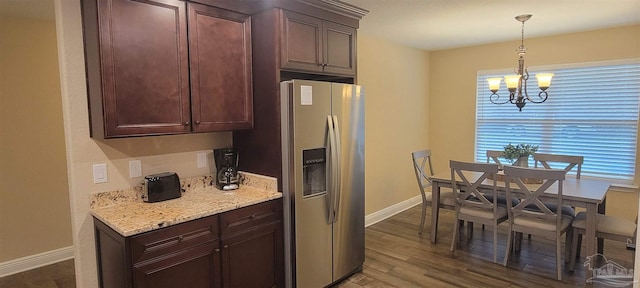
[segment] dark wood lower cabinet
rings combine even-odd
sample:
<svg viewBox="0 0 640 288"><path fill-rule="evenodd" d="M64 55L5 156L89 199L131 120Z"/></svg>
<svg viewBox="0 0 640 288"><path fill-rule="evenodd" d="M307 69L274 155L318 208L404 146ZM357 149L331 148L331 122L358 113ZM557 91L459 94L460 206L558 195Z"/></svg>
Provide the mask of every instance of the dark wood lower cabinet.
<svg viewBox="0 0 640 288"><path fill-rule="evenodd" d="M98 267L100 287L107 288L169 288L178 287L201 288L240 287L244 288L261 287L284 287L284 253L282 213L282 198L191 221L128 237L122 236L99 220L94 218Z"/></svg>
<svg viewBox="0 0 640 288"><path fill-rule="evenodd" d="M221 276L213 271L220 271L220 253L217 247L219 243L216 241L180 251L174 254L154 260L135 265L133 271L134 287L157 288L171 288L180 287L201 288L220 287Z"/></svg>
<svg viewBox="0 0 640 288"><path fill-rule="evenodd" d="M277 269L283 266L282 257L274 257L274 255L282 255L282 229L279 223L265 225L257 229L229 237L223 237L222 241L223 245L222 254L223 268L223 287L228 288L256 288L283 287L282 271Z"/></svg>

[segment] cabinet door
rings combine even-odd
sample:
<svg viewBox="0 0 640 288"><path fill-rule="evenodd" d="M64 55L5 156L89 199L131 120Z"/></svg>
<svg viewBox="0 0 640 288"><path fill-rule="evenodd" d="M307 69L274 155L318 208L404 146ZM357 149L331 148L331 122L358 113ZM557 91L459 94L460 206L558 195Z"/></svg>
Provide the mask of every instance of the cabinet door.
<svg viewBox="0 0 640 288"><path fill-rule="evenodd" d="M185 133L190 131L189 82L186 15L185 2L176 0L153 0L145 1L119 0L98 0L97 9L102 88L102 99L105 137L113 137L133 135L148 135ZM100 99L91 97L91 105L100 105Z"/></svg>
<svg viewBox="0 0 640 288"><path fill-rule="evenodd" d="M316 18L293 12L283 10L283 22L281 28L281 67L284 69L309 71L312 72L323 72L322 61L322 20Z"/></svg>
<svg viewBox="0 0 640 288"><path fill-rule="evenodd" d="M324 72L334 74L338 74L355 75L356 63L356 57L355 53L356 45L356 30L355 28L328 21L323 22L324 43L323 49L324 61L323 59Z"/></svg>
<svg viewBox="0 0 640 288"><path fill-rule="evenodd" d="M253 127L253 104L251 50L251 20L249 16L229 11L193 3L189 3L189 38L193 132L202 132L221 131L239 129L249 129Z"/></svg>
<svg viewBox="0 0 640 288"><path fill-rule="evenodd" d="M283 253L282 222L274 222L228 237L222 237L222 269L223 287L228 288L255 288L284 287L284 261Z"/></svg>
<svg viewBox="0 0 640 288"><path fill-rule="evenodd" d="M219 242L215 241L184 250L135 265L133 270L134 288L173 288L178 287L201 288L207 288L220 287L220 254L218 246Z"/></svg>

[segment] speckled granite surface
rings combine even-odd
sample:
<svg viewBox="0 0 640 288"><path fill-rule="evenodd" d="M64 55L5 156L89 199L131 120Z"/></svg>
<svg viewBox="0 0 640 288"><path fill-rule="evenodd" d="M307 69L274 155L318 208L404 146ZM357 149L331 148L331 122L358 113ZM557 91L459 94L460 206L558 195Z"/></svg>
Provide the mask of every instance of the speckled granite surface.
<svg viewBox="0 0 640 288"><path fill-rule="evenodd" d="M142 199L143 183L129 189L91 194L91 214L125 237L184 222L255 204L282 197L281 193L277 192L277 183L275 178L241 172L241 180L240 189L224 192L215 188L213 179L211 175L181 179L182 197L175 199L153 203L145 203Z"/></svg>

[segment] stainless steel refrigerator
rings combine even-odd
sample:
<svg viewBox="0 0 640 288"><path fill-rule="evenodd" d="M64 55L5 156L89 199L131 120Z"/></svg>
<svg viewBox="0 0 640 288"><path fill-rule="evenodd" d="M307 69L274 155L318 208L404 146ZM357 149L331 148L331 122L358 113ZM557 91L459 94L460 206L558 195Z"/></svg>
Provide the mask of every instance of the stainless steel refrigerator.
<svg viewBox="0 0 640 288"><path fill-rule="evenodd" d="M286 287L312 288L328 286L362 269L364 258L364 91L361 86L327 82L299 80L281 82L281 95L283 167L283 194L285 206L285 249Z"/></svg>

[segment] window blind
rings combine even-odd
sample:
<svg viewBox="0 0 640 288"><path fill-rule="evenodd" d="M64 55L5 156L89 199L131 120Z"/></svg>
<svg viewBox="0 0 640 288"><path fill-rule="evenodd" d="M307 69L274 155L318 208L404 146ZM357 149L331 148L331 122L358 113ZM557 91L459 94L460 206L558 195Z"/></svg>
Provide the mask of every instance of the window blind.
<svg viewBox="0 0 640 288"><path fill-rule="evenodd" d="M479 72L477 78L477 95L475 159L479 162L486 161L486 150L503 150L505 145L522 143L539 145L539 152L547 153L585 156L581 175L618 180L617 183L630 183L635 174L636 145L638 126L640 90L640 61L635 59L625 61L585 63L570 65L529 69L530 78L528 82L530 97L536 99L539 89L534 75L539 72L556 73L548 90L549 96L548 100L541 104L528 102L521 112L511 103L496 105L489 101L490 93L486 78L501 77L506 73L488 72ZM509 96L503 80L499 93L501 98ZM530 160L533 166L532 156Z"/></svg>

